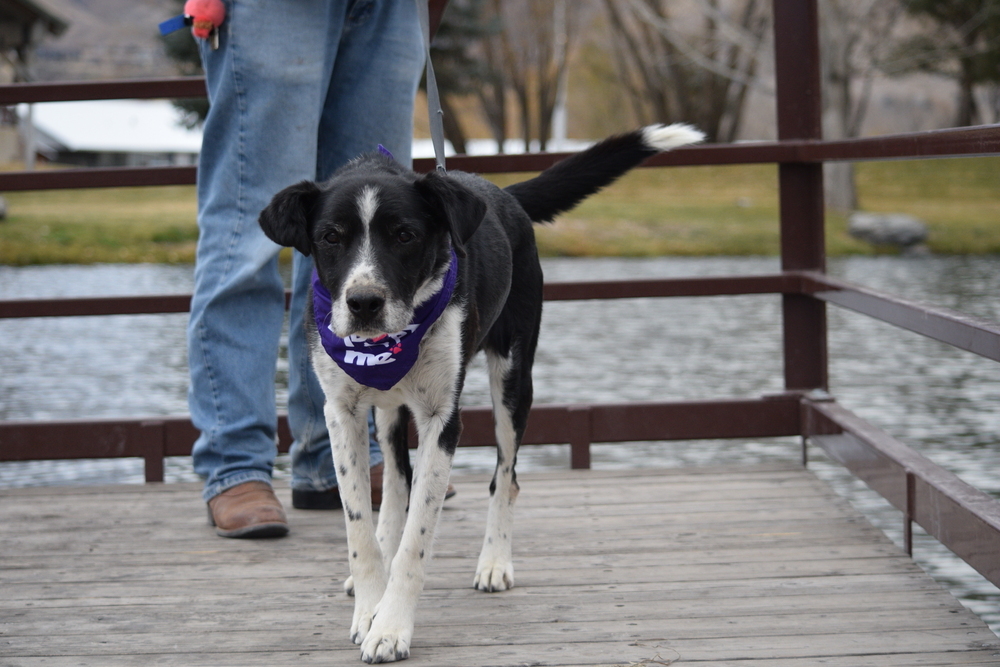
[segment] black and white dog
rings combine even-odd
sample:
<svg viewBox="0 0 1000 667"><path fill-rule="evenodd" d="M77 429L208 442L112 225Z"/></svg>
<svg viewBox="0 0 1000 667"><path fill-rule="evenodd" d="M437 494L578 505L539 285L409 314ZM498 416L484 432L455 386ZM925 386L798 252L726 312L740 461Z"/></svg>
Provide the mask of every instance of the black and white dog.
<svg viewBox="0 0 1000 667"><path fill-rule="evenodd" d="M349 637L362 648L362 660L371 664L408 658L417 605L461 427L458 405L468 362L478 350L486 351L498 449L484 540L473 585L481 591L503 591L514 586L511 546L513 506L518 490L514 468L532 400L532 367L540 325L543 281L531 222L548 222L655 153L702 140L703 134L687 125L651 126L605 140L560 162L534 178L502 190L479 177L459 172L416 174L379 152L363 156L342 168L326 183L301 182L278 193L260 216L260 225L270 239L314 258L312 312L307 315L312 360L326 395L325 410L345 515L355 608ZM376 407L376 429L385 460L383 499L376 529L372 518L366 416L371 406ZM419 438L415 476L411 470L406 433L412 415Z"/></svg>

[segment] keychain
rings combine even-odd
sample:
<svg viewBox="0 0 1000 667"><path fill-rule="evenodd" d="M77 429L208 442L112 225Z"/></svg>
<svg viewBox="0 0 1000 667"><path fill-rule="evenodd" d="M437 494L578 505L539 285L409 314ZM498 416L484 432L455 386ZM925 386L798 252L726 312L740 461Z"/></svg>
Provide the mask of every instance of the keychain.
<svg viewBox="0 0 1000 667"><path fill-rule="evenodd" d="M209 40L213 50L218 49L219 43L219 29L225 18L225 7L222 0L186 0L183 14L164 21L158 26L162 35L166 35L187 26L191 26L192 33L195 37Z"/></svg>

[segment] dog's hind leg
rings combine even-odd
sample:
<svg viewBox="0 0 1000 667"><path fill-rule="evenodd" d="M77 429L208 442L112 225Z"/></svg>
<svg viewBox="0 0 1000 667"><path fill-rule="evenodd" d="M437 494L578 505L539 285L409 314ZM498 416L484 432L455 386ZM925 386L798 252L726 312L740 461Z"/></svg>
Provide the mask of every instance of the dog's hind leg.
<svg viewBox="0 0 1000 667"><path fill-rule="evenodd" d="M382 553L387 575L389 566L398 549L404 527L412 480L412 469L410 464L407 433L410 419L410 412L404 405L394 409L386 410L376 409L376 428L384 459L382 503L380 508L376 534Z"/></svg>
<svg viewBox="0 0 1000 667"><path fill-rule="evenodd" d="M519 491L515 469L517 450L523 435L532 398L532 384L529 366L525 367L525 360L519 358L518 347L512 347L506 357L487 348L487 359L498 449L496 469L490 487L491 498L489 505L486 531L473 586L485 592L503 591L514 587L512 555L512 540L514 503Z"/></svg>

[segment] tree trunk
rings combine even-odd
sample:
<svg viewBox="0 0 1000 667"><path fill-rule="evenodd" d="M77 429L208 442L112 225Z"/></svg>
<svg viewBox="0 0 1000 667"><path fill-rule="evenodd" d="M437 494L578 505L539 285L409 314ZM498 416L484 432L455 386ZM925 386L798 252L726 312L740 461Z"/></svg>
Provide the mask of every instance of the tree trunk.
<svg viewBox="0 0 1000 667"><path fill-rule="evenodd" d="M844 31L845 10L837 0L821 0L819 7L821 14L821 48L823 68L823 96L824 108L822 120L823 137L826 141L848 138L852 106L851 84L852 77L850 36ZM843 212L849 212L857 209L857 197L854 180L854 164L839 162L829 162L824 165L824 191L825 203L828 208Z"/></svg>
<svg viewBox="0 0 1000 667"><path fill-rule="evenodd" d="M858 203L855 179L855 173L854 162L825 162L824 167L824 178L825 202L827 207L836 211L848 213L858 209Z"/></svg>
<svg viewBox="0 0 1000 667"><path fill-rule="evenodd" d="M445 138L450 141L454 150L458 154L467 154L466 138L464 130L461 125L459 117L447 96L440 96L441 108L443 112L442 121Z"/></svg>
<svg viewBox="0 0 1000 667"><path fill-rule="evenodd" d="M959 80L960 87L958 101L958 106L955 124L956 127L962 127L971 126L977 124L977 111L974 90L974 83L971 76L965 72L966 66L963 60L963 74Z"/></svg>
<svg viewBox="0 0 1000 667"><path fill-rule="evenodd" d="M480 89L478 95L492 135L497 144L497 153L504 153L507 136L507 111L504 85L500 82Z"/></svg>

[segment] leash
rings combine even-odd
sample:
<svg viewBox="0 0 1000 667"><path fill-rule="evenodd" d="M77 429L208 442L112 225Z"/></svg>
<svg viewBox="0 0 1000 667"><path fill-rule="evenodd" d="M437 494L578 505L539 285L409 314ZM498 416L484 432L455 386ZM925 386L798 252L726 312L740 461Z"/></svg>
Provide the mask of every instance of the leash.
<svg viewBox="0 0 1000 667"><path fill-rule="evenodd" d="M426 65L426 81L429 123L437 170L442 172L446 171L444 152L443 112L431 58L431 51L430 24L428 0L415 0L423 36Z"/></svg>

